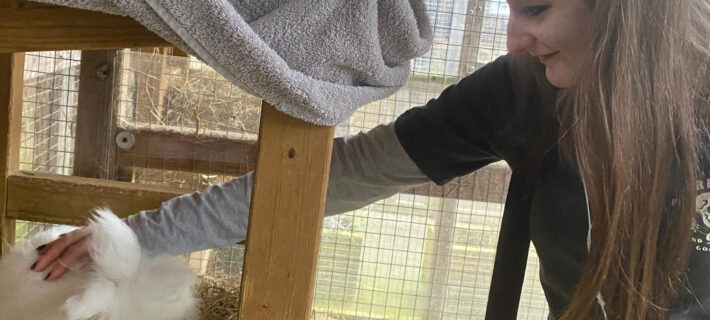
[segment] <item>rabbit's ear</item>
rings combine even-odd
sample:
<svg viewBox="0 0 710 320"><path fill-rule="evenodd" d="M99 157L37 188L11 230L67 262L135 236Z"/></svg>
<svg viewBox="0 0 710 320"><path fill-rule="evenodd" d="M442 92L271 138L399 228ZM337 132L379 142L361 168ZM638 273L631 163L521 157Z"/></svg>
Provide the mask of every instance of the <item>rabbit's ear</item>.
<svg viewBox="0 0 710 320"><path fill-rule="evenodd" d="M89 281L82 292L69 298L62 307L63 312L67 315L67 320L86 320L107 310L110 305L115 293L116 287L112 281L98 275L94 275Z"/></svg>

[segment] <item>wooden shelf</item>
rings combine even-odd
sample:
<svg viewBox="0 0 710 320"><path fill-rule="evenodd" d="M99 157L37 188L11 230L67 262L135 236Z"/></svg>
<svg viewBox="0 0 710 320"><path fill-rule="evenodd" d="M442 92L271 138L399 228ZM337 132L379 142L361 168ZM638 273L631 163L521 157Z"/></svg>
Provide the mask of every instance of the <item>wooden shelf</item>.
<svg viewBox="0 0 710 320"><path fill-rule="evenodd" d="M170 44L130 18L71 8L48 6L27 6L23 8L19 8L8 5L6 0L1 2L6 5L0 5L0 53L7 52L18 52L60 50L82 50L115 49L139 47L160 47L171 46Z"/></svg>

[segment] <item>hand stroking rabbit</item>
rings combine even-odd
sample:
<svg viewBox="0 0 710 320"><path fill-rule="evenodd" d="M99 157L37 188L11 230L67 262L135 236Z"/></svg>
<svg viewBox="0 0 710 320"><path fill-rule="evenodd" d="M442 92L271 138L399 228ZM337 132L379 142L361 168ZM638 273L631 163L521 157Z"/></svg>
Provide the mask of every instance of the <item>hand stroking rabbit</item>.
<svg viewBox="0 0 710 320"><path fill-rule="evenodd" d="M92 229L89 242L90 261L82 266L76 266L59 280L50 282L44 280L45 274L29 269L37 257L36 248L57 238L61 235L76 228L70 227L60 227L39 233L26 241L17 245L6 255L0 259L0 320L186 320L198 320L197 300L194 295L195 275L179 258L165 255L152 255L142 250L135 235L129 227L108 209L97 209L94 217L89 224Z"/></svg>

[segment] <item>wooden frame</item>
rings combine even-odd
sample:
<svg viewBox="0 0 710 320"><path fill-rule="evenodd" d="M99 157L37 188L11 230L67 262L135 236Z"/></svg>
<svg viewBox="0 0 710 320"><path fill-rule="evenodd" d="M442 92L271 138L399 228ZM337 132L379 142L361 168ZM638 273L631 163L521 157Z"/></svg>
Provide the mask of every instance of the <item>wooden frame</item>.
<svg viewBox="0 0 710 320"><path fill-rule="evenodd" d="M161 190L112 181L17 172L20 127L23 51L79 49L117 49L127 47L162 47L170 45L129 18L75 9L29 4L23 7L24 2L0 0L0 103L2 107L0 129L0 172L4 173L0 185L0 211L3 239L10 239L11 221L15 218L75 223L85 220L89 208L108 204L122 216L143 209L156 208L161 202L185 191ZM264 102L262 114L258 161L248 235L250 239L246 251L240 318L257 318L262 315L269 318L288 319L308 319L311 308L318 250L332 146L333 128L317 126L283 115ZM41 193L41 201L36 200Z"/></svg>
<svg viewBox="0 0 710 320"><path fill-rule="evenodd" d="M118 149L117 154L116 165L127 170L131 168L157 168L169 170L211 174L217 173L230 176L238 176L248 172L247 168L255 168L257 149L255 140L230 139L226 138L214 138L206 139L185 133L167 132L161 132L124 128L120 131L131 133L135 138L135 145L129 150Z"/></svg>
<svg viewBox="0 0 710 320"><path fill-rule="evenodd" d="M81 58L78 101L77 110L77 120L74 156L73 174L77 176L107 179L115 178L117 167L114 160L116 156L116 144L112 141L115 134L115 129L113 125L116 121L115 116L111 111L112 105L113 81L113 62L117 52L110 50L99 50L97 51L82 51Z"/></svg>
<svg viewBox="0 0 710 320"><path fill-rule="evenodd" d="M333 141L334 127L318 127L300 120L284 115L268 104L263 103L258 158L255 174L243 273L240 313L240 319L309 319L313 294L317 261Z"/></svg>
<svg viewBox="0 0 710 320"><path fill-rule="evenodd" d="M135 138L135 146L129 150L118 149L116 162L116 166L125 170L133 168L158 168L168 170L234 176L242 175L248 172L247 168L255 168L257 149L256 139L238 139L222 136L205 139L186 132L168 131L159 132L133 128L121 128L121 131L130 132ZM502 164L487 166L478 170L475 174L457 178L456 183L439 186L432 182L415 187L401 193L463 200L482 201L500 203L505 203L505 190L507 183L505 176L511 171L507 166Z"/></svg>
<svg viewBox="0 0 710 320"><path fill-rule="evenodd" d="M22 102L23 73L24 69L24 53L2 53L0 57L0 172L2 176L0 183L0 242L0 256L8 250L8 245L14 243L15 233L15 225L14 220L8 218L5 213L7 209L7 178L10 173L18 169L19 165L20 138L21 130Z"/></svg>
<svg viewBox="0 0 710 320"><path fill-rule="evenodd" d="M17 6L17 1L3 0L0 4L0 53L54 50L64 50L79 49L84 50L117 49L137 47L161 47L170 46L167 42L130 18L111 15L96 12L60 7L37 5Z"/></svg>
<svg viewBox="0 0 710 320"><path fill-rule="evenodd" d="M35 172L17 171L7 175L7 188L6 215L12 219L78 225L84 224L91 213L92 209L98 206L109 206L119 217L124 217L142 210L158 208L162 202L177 196L194 191L161 186L142 185L131 183L73 176L67 176Z"/></svg>

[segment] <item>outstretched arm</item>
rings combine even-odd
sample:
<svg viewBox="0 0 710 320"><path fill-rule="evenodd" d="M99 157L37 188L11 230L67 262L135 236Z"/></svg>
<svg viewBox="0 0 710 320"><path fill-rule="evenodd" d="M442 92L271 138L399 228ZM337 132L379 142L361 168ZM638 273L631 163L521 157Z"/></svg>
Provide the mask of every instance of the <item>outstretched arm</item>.
<svg viewBox="0 0 710 320"><path fill-rule="evenodd" d="M174 198L163 203L159 209L143 211L129 217L126 221L137 235L142 247L150 251L177 254L234 244L246 238L253 174L249 173L230 181L210 187L205 190ZM413 186L431 181L417 167L402 148L394 131L394 125L390 123L356 135L336 139L334 143L326 205L326 215L332 215L357 209L405 190ZM48 274L46 280L53 281L62 276L70 266L88 257L87 242L91 232L89 228L80 228L38 249L40 257L32 269ZM60 259L62 263L54 263Z"/></svg>
<svg viewBox="0 0 710 320"><path fill-rule="evenodd" d="M247 230L253 173L250 173L230 181L210 187L203 191L181 196L164 202L158 210L143 211L128 218L128 223L138 236L142 246L150 251L176 254L229 245L245 239ZM356 135L338 138L334 142L329 184L326 201L326 216L346 212L357 209L417 185L430 181L409 158L399 143L394 130L394 124L390 123Z"/></svg>

